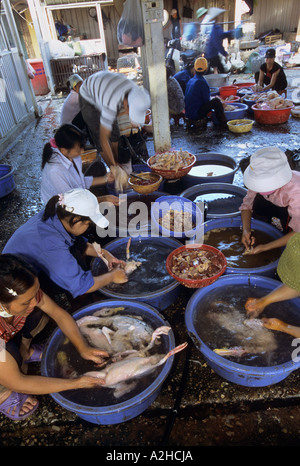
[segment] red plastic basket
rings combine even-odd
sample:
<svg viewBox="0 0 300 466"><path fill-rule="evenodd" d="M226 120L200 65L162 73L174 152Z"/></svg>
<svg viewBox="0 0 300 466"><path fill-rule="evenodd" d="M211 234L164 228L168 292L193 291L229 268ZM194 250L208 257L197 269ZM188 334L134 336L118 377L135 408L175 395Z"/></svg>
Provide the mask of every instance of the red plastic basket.
<svg viewBox="0 0 300 466"><path fill-rule="evenodd" d="M153 172L158 174L162 176L163 178L168 179L178 179L188 174L191 169L195 163L196 162L196 158L193 154L189 154L192 158L192 162L188 165L176 171L174 170L170 170L158 169L151 166L154 160L155 155L152 156L148 159L147 164L148 166Z"/></svg>
<svg viewBox="0 0 300 466"><path fill-rule="evenodd" d="M167 258L166 263L166 267L169 274L175 279L188 288L201 288L209 285L216 281L225 271L227 266L227 262L226 258L222 252L215 248L209 245L201 244L203 245L193 244L189 244L191 245L182 246L178 248L171 252ZM208 278L195 280L184 279L179 277L173 273L171 269L173 257L178 254L188 249L192 250L194 249L208 251L212 252L221 259L222 267L219 273L213 276Z"/></svg>

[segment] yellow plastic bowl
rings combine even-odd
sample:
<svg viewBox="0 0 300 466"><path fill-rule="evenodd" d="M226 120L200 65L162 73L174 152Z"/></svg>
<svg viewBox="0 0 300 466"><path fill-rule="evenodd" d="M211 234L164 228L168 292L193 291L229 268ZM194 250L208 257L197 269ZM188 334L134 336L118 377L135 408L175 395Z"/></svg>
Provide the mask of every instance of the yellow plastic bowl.
<svg viewBox="0 0 300 466"><path fill-rule="evenodd" d="M254 122L253 120L245 119L238 119L236 120L231 120L227 122L227 123L229 130L235 133L245 133L251 131Z"/></svg>

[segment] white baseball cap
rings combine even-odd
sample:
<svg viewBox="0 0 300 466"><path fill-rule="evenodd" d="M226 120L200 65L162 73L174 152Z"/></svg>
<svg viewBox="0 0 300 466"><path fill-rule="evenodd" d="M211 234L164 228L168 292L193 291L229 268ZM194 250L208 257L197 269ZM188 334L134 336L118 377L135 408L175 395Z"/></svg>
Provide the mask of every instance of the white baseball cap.
<svg viewBox="0 0 300 466"><path fill-rule="evenodd" d="M69 77L69 79L70 85L72 89L80 82L83 82L83 80L78 74L74 74Z"/></svg>
<svg viewBox="0 0 300 466"><path fill-rule="evenodd" d="M128 95L129 119L134 123L142 126L145 122L146 111L150 106L151 100L150 102L150 97L147 91L143 88L137 86L131 90Z"/></svg>
<svg viewBox="0 0 300 466"><path fill-rule="evenodd" d="M65 208L68 212L82 216L89 217L98 227L104 228L109 225L109 221L100 213L98 200L95 195L88 190L79 188L76 188L65 193L61 195L59 195L60 199L59 204Z"/></svg>
<svg viewBox="0 0 300 466"><path fill-rule="evenodd" d="M251 190L257 192L269 192L281 188L291 180L292 176L292 172L286 154L277 147L267 147L258 150L251 156L249 165L246 169L243 177L245 186Z"/></svg>

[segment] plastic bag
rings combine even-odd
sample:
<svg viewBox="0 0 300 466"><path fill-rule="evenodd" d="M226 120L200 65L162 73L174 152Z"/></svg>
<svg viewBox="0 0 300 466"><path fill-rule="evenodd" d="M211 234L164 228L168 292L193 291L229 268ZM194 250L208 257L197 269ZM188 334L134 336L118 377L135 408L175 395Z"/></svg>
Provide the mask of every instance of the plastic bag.
<svg viewBox="0 0 300 466"><path fill-rule="evenodd" d="M35 70L27 60L26 61L27 70L27 74L29 78L30 79L34 79L36 71Z"/></svg>
<svg viewBox="0 0 300 466"><path fill-rule="evenodd" d="M126 0L124 4L123 12L117 27L117 36L119 44L124 45L135 47L139 47L144 45L144 28L141 5L139 0Z"/></svg>

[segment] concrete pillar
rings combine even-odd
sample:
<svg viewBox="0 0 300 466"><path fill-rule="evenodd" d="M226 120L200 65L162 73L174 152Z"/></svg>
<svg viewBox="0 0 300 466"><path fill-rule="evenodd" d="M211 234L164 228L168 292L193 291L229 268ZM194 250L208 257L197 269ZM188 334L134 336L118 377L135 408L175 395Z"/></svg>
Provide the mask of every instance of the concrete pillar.
<svg viewBox="0 0 300 466"><path fill-rule="evenodd" d="M144 66L143 73L147 72L147 76L145 80L149 89L151 101L154 147L156 152L161 152L170 149L171 145L169 114L167 87L163 33L162 20L163 22L163 4L161 0L152 2L142 0L142 5L144 25L145 43L143 50L143 60Z"/></svg>

